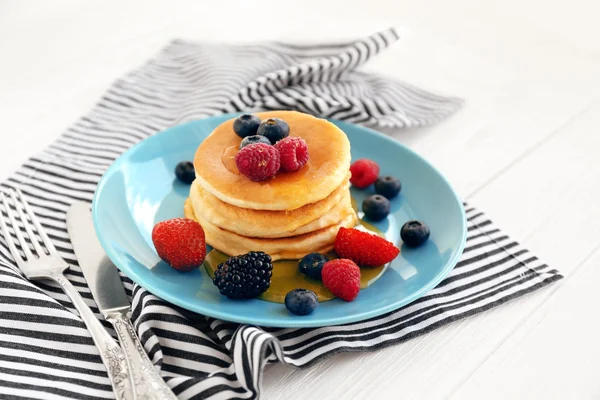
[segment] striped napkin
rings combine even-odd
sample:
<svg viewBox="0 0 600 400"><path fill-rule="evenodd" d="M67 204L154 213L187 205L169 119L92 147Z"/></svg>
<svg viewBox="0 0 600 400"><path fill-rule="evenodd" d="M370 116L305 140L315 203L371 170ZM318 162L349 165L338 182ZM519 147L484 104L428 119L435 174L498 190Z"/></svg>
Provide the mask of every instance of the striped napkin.
<svg viewBox="0 0 600 400"><path fill-rule="evenodd" d="M439 96L401 82L359 71L358 67L399 39L392 29L352 42L307 46L276 42L241 45L172 42L152 60L113 84L96 106L46 150L30 159L0 186L3 192L14 186L21 189L70 268L67 276L96 314L101 318L76 261L66 229L65 212L74 200L91 201L96 185L105 170L123 151L148 136L179 123L225 112L273 109L294 109L317 115L380 127L416 127L434 123L453 113L462 104L459 99ZM465 253L449 277L424 297L395 312L355 324L312 329L278 329L241 325L194 314L164 302L123 276L122 281L132 301L135 326L147 351L171 389L182 399L254 399L260 396L262 371L267 362L280 362L302 368L336 352L375 350L419 335L448 323L485 310L546 285L562 277L548 267L496 227L477 209L465 204L469 231ZM0 237L0 399L114 399L104 367L82 321L76 316L69 300L53 282L28 282L14 265L4 239Z"/></svg>

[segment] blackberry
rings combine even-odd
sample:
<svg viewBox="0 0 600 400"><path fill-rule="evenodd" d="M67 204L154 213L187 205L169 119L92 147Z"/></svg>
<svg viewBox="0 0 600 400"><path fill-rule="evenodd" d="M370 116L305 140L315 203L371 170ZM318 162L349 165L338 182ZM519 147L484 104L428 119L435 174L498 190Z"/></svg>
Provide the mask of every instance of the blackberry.
<svg viewBox="0 0 600 400"><path fill-rule="evenodd" d="M271 256L263 252L254 252L252 251L244 255L231 257L225 262L218 265L213 282L218 288L221 294L232 299L244 299L257 297L269 288L273 268Z"/></svg>

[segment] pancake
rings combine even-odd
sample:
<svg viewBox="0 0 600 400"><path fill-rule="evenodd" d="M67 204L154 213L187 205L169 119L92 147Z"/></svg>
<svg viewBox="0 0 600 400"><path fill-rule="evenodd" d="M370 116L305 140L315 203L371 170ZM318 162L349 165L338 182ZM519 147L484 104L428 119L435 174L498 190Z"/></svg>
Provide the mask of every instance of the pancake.
<svg viewBox="0 0 600 400"><path fill-rule="evenodd" d="M293 230L281 230L281 226L275 221L282 221L282 223L295 222L286 220L285 212L272 212L284 214L267 218L263 216L254 224L250 221L245 220L233 217L229 219L225 216L211 213L207 207L203 207L201 202L200 205L197 198L190 197L194 213L201 219L205 220L221 228L243 236L262 238L279 238L296 236L319 230L338 223L343 220L350 214L355 213L352 205L350 196L348 195L330 210L317 219L297 228Z"/></svg>
<svg viewBox="0 0 600 400"><path fill-rule="evenodd" d="M328 121L306 114L293 111L271 111L255 114L262 119L277 117L288 123L290 127L290 136L298 136L304 139L308 146L310 157L306 165L298 171L289 173L281 172L274 178L260 182L254 182L238 172L234 159L241 140L233 131L234 118L225 122L219 126L201 143L196 152L194 162L197 183L205 190L223 202L245 209L282 211L297 209L307 204L318 202L328 197L346 179L350 164L350 144L344 132Z"/></svg>
<svg viewBox="0 0 600 400"><path fill-rule="evenodd" d="M198 183L193 183L190 192L190 196L195 214L201 214L202 218L221 228L237 233L243 236L273 238L293 236L314 231L339 222L347 216L349 212L353 212L352 207L348 181L344 181L331 195L316 203L308 204L291 211L263 211L236 207L223 202L203 189Z"/></svg>
<svg viewBox="0 0 600 400"><path fill-rule="evenodd" d="M332 225L323 229L302 235L287 238L271 239L257 238L242 236L220 228L203 219L195 214L189 197L184 204L184 211L186 218L195 220L201 224L204 230L207 244L229 255L235 255L244 254L250 251L263 251L270 255L274 261L282 259L299 259L308 253L315 252L325 253L332 250L336 235L340 227L354 227L358 221L354 211L338 224Z"/></svg>

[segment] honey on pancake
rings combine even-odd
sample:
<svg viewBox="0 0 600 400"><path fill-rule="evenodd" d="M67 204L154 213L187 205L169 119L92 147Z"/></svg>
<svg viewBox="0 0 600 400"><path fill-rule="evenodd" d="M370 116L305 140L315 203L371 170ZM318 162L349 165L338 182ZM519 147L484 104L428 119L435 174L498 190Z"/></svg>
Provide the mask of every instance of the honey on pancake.
<svg viewBox="0 0 600 400"><path fill-rule="evenodd" d="M226 169L233 174L240 175L240 173L238 169L235 161L235 157L239 151L239 146L234 145L225 149L222 156L222 162Z"/></svg>
<svg viewBox="0 0 600 400"><path fill-rule="evenodd" d="M294 289L300 288L312 290L317 296L319 302L329 301L336 297L319 281L310 278L299 272L298 266L299 260L281 260L273 262L273 273L269 289L258 297L262 300L279 303L284 303L285 297L287 293ZM204 267L211 279L214 278L214 273L218 266L230 257L224 253L213 249L208 253L204 262ZM376 281L385 272L385 266L379 266L374 268L366 267L361 267L361 290L366 288ZM376 233L381 236L382 232L372 225L359 219L359 228ZM334 252L328 254L329 259L337 258Z"/></svg>

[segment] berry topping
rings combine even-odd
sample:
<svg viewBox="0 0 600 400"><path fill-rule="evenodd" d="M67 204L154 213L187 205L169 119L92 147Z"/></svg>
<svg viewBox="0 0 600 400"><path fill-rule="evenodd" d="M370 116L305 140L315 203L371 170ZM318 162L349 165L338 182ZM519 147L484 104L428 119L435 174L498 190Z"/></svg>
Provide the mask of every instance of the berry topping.
<svg viewBox="0 0 600 400"><path fill-rule="evenodd" d="M383 176L378 178L375 182L375 192L387 198L387 199L391 199L395 197L400 193L401 189L401 185L400 181L396 178L392 176Z"/></svg>
<svg viewBox="0 0 600 400"><path fill-rule="evenodd" d="M189 161L183 161L178 163L175 169L175 174L177 178L182 182L187 184L191 184L195 179L195 171L193 163Z"/></svg>
<svg viewBox="0 0 600 400"><path fill-rule="evenodd" d="M233 124L233 130L239 137L244 138L252 135L256 135L259 126L261 121L257 116L250 114L244 114L236 118Z"/></svg>
<svg viewBox="0 0 600 400"><path fill-rule="evenodd" d="M274 144L283 139L289 135L289 125L284 121L278 118L268 118L260 123L260 125L256 134L265 136L269 139L272 144Z"/></svg>
<svg viewBox="0 0 600 400"><path fill-rule="evenodd" d="M340 227L334 243L334 250L339 257L351 259L359 265L369 267L375 267L380 266L392 261L399 254L400 250L392 243L379 236L353 228L346 228Z"/></svg>
<svg viewBox="0 0 600 400"><path fill-rule="evenodd" d="M323 265L329 260L327 256L323 254L319 253L310 253L302 258L299 262L298 268L301 273L313 279L320 280L322 279L321 272L322 274Z"/></svg>
<svg viewBox="0 0 600 400"><path fill-rule="evenodd" d="M362 204L362 210L368 219L377 222L382 220L386 218L390 212L390 201L386 198L380 195L376 194L377 195L372 195L365 198Z"/></svg>
<svg viewBox="0 0 600 400"><path fill-rule="evenodd" d="M257 135L251 135L253 136L248 136L243 139L240 144L239 148L240 150L245 147L252 144L262 143L264 144L271 145L271 143L265 136Z"/></svg>
<svg viewBox="0 0 600 400"><path fill-rule="evenodd" d="M200 266L204 261L206 254L205 234L200 224L193 220L182 218L177 218L160 222L155 225L152 231L152 241L160 258L173 268L179 271L190 271Z"/></svg>
<svg viewBox="0 0 600 400"><path fill-rule="evenodd" d="M308 146L302 138L298 137L286 137L275 144L275 147L279 150L281 159L281 168L285 171L291 172L299 170L305 165L309 158Z"/></svg>
<svg viewBox="0 0 600 400"><path fill-rule="evenodd" d="M401 238L405 244L409 247L417 247L421 245L428 240L430 235L430 231L429 227L425 224L417 220L413 220L406 223L402 226L400 234Z"/></svg>
<svg viewBox="0 0 600 400"><path fill-rule="evenodd" d="M343 258L329 261L324 265L322 273L323 283L335 296L346 301L353 301L357 296L360 290L360 268L351 260Z"/></svg>
<svg viewBox="0 0 600 400"><path fill-rule="evenodd" d="M292 313L298 315L306 315L310 314L314 311L318 304L317 295L313 291L306 289L298 288L300 289L295 289L287 293L285 297L285 305L288 310Z"/></svg>
<svg viewBox="0 0 600 400"><path fill-rule="evenodd" d="M267 254L263 252L250 252L244 255L236 256L229 258L226 262L219 264L212 282L217 286L221 294L233 299L245 299L257 297L269 288L272 274L273 267L271 257Z"/></svg>
<svg viewBox="0 0 600 400"><path fill-rule="evenodd" d="M380 169L377 163L371 160L367 159L359 159L350 166L351 177L350 181L352 185L358 188L363 189L367 187L375 182L379 174Z"/></svg>
<svg viewBox="0 0 600 400"><path fill-rule="evenodd" d="M262 181L270 178L276 175L280 167L280 155L278 150L273 146L261 143L246 146L237 153L235 157L236 166L241 173L253 181Z"/></svg>

